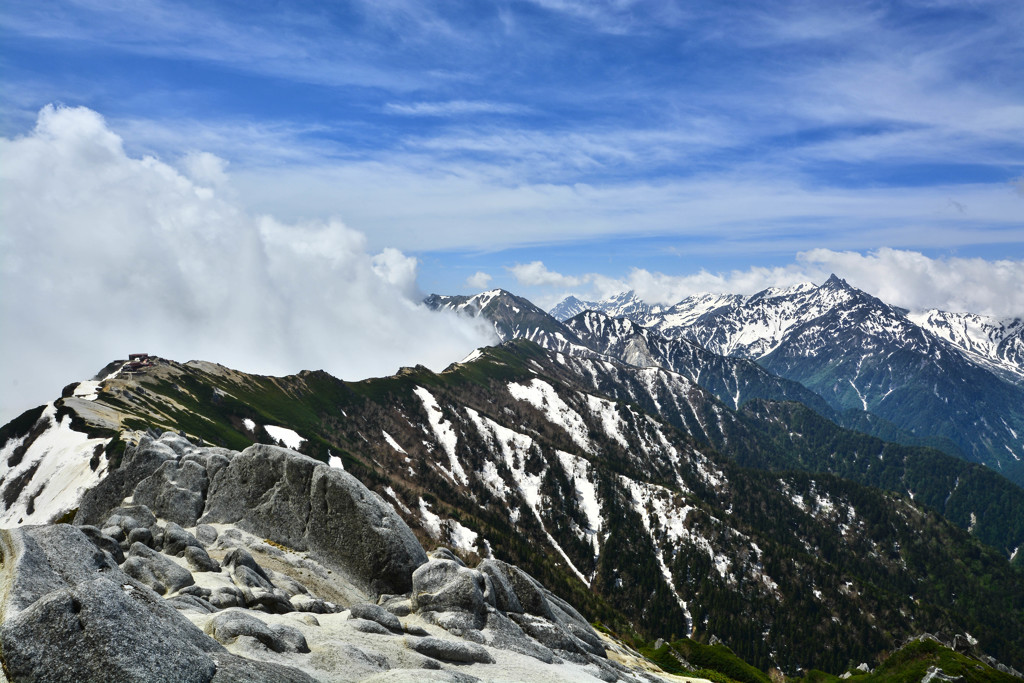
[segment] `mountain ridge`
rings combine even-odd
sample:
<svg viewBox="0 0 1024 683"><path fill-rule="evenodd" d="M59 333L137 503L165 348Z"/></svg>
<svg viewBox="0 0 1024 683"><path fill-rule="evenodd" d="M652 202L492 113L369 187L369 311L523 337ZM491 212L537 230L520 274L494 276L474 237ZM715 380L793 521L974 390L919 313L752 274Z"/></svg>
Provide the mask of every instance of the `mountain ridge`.
<svg viewBox="0 0 1024 683"><path fill-rule="evenodd" d="M839 672L849 658L869 659L896 645L892 635L964 627L1000 658L1017 664L1019 647L1005 623L1018 618L995 603L994 585L1004 595L1016 595L1016 573L997 554L909 499L879 492L826 475L743 470L699 441L732 421L729 410L683 377L655 368L636 368L597 358L571 357L520 339L488 350L439 374L415 367L389 378L344 383L318 371L281 378L262 378L203 363L177 364L160 360L130 377L116 376L63 398L61 424L108 427L113 412L127 429L175 428L216 444L270 438L263 425L294 432L309 455L344 467L387 500L423 540L449 544L463 552L523 561L529 572L593 617L703 637L716 635L757 666L815 666ZM636 388L655 375L705 429L691 434L658 420L630 401L611 399L593 388L612 382L627 387L620 375L631 375ZM117 473L117 440L111 438L96 467ZM954 558L968 555L991 584L986 588ZM946 586L955 584L970 601L945 604ZM870 619L884 621L889 637L873 631ZM86 463L97 453L91 448L81 455ZM833 615L845 628L829 628ZM733 605L746 605L739 620Z"/></svg>
<svg viewBox="0 0 1024 683"><path fill-rule="evenodd" d="M689 339L715 353L754 360L778 376L799 382L826 400L839 413L854 409L876 414L897 427L950 453L990 466L1020 484L1024 479L1024 367L1020 362L1024 324L1020 319L992 319L964 314L915 314L889 305L832 275L822 286L803 284L789 288L764 290L753 295L696 295L669 307L651 308L633 321L672 338ZM621 297L600 302L581 302L576 306L615 312Z"/></svg>

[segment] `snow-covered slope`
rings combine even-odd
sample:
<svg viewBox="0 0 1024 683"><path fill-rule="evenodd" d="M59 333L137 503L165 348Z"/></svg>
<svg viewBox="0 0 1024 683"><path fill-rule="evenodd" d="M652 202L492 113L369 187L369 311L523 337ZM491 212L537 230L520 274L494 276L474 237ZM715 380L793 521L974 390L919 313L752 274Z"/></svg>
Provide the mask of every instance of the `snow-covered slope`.
<svg viewBox="0 0 1024 683"><path fill-rule="evenodd" d="M771 288L750 296L712 294L690 297L660 312L655 308L629 319L644 327L676 340L688 339L713 353L754 360L773 374L797 382L826 400L839 413L855 410L873 413L920 439L972 461L982 462L1024 485L1024 323L1019 319L997 319L933 311L917 315L887 304L833 275L821 287L806 283L787 288ZM582 307L611 309L622 296L602 302L583 302Z"/></svg>
<svg viewBox="0 0 1024 683"><path fill-rule="evenodd" d="M107 460L99 457L110 438L91 438L86 434L71 428L72 414L65 412L60 415L52 402L45 406L28 433L7 441L0 451L0 528L50 522L74 509L84 493L99 482L106 473Z"/></svg>
<svg viewBox="0 0 1024 683"><path fill-rule="evenodd" d="M832 410L824 400L797 383L778 377L747 360L733 358L709 351L683 337L671 337L635 321L634 317L649 321L656 319L661 309L643 304L631 293L609 300L598 310L589 309L564 322L560 322L525 300L500 289L471 297L444 297L432 294L425 302L435 308L444 308L491 320L501 340L525 339L570 356L623 363L640 367L660 367L682 375L708 390L728 405L735 408L752 399L793 400L801 402L830 417ZM615 312L630 314L616 317Z"/></svg>
<svg viewBox="0 0 1024 683"><path fill-rule="evenodd" d="M1017 383L1024 383L1024 321L1020 318L1001 318L964 313L952 313L933 309L922 313L910 313L907 317L915 324L964 351L971 360Z"/></svg>
<svg viewBox="0 0 1024 683"><path fill-rule="evenodd" d="M549 314L557 320L564 322L585 311L597 311L612 317L625 317L642 324L663 314L663 307L649 304L640 299L634 292L628 291L600 301L582 301L573 296L569 296L549 311Z"/></svg>

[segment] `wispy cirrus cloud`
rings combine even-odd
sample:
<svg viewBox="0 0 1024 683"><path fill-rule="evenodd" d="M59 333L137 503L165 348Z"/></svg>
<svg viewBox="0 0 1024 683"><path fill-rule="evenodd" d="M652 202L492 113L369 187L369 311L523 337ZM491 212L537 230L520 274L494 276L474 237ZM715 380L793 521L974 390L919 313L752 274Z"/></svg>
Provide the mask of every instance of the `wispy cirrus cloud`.
<svg viewBox="0 0 1024 683"><path fill-rule="evenodd" d="M108 128L123 139L125 156L171 170L247 216L270 215L283 226L348 224L365 237L363 267L401 291L413 255L437 292L516 281L517 273L541 294L569 286L611 288L636 268L633 285L667 297L680 273L747 273L750 283L812 272L794 253L879 254L880 245L941 259L959 253L1017 260L1024 246L1018 178L1024 175L1024 97L1019 76L1024 4L855 0L833 8L797 0L736 5L704 0L540 0L506 3L369 0L311 5L255 0L245 5L161 0L113 3L102 0L9 1L0 8L0 38L5 46L5 96L0 104L0 133L14 140L30 129L39 109L53 101L85 106L105 114ZM849 257L839 265L853 271L858 261Z"/></svg>
<svg viewBox="0 0 1024 683"><path fill-rule="evenodd" d="M524 105L485 101L453 100L441 102L387 103L383 109L386 113L410 116L423 116L440 117L457 116L473 114L529 114L534 110Z"/></svg>

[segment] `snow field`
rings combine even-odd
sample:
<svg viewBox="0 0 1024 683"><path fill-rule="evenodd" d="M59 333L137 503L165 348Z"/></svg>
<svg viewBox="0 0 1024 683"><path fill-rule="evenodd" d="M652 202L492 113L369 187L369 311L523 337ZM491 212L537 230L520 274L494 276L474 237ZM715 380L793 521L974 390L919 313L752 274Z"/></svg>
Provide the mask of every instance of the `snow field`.
<svg viewBox="0 0 1024 683"><path fill-rule="evenodd" d="M589 453L593 453L593 448L589 441L588 435L589 431L581 416L564 402L551 385L539 379L535 378L525 385L509 382L507 386L510 393L515 399L528 403L544 414L548 421L561 427L580 448Z"/></svg>
<svg viewBox="0 0 1024 683"><path fill-rule="evenodd" d="M52 403L46 406L40 418L48 423L47 427L31 445L20 462L11 469L6 464L15 449L24 443L23 439L7 444L0 456L0 476L5 481L11 481L35 468L34 472L10 507L0 512L0 527L9 527L50 522L78 506L85 492L97 484L106 472L106 459L101 457L97 468L94 472L89 464L97 448L107 446L108 438L90 438L85 434L71 429L71 418L66 416L58 422L55 407Z"/></svg>
<svg viewBox="0 0 1024 683"><path fill-rule="evenodd" d="M456 456L457 436L451 423L443 418L441 409L433 395L425 388L417 386L413 391L420 400L427 414L430 426L437 441L448 455L450 469L440 468L448 474L451 479L464 485L468 484L467 474Z"/></svg>
<svg viewBox="0 0 1024 683"><path fill-rule="evenodd" d="M305 439L293 430L285 427L270 425L265 425L264 428L271 437L282 443L288 448L292 450L299 450Z"/></svg>

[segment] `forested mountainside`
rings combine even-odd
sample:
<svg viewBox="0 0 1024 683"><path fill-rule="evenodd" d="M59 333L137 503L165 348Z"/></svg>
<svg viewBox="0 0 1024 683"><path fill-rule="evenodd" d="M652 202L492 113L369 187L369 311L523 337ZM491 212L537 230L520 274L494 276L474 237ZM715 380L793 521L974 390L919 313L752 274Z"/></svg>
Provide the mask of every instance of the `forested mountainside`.
<svg viewBox="0 0 1024 683"><path fill-rule="evenodd" d="M718 638L757 667L814 668L840 673L851 660L872 661L919 632L971 633L983 651L1017 667L1024 658L1024 586L1005 557L908 495L881 491L830 475L748 469L714 445L757 438L753 425L785 419L777 403L737 414L687 377L655 368L637 368L602 357L571 356L521 340L485 350L439 374L422 368L409 368L392 377L345 383L319 371L279 378L248 375L208 363L160 361L133 374L107 367L101 380L69 386L63 398L4 427L2 500L7 524L47 521L72 511L82 493L117 471L124 445L138 430L173 429L205 442L234 448L282 439L317 459L345 468L390 503L426 544L447 544L469 557L496 557L522 566L590 617L620 630L665 637ZM813 462L813 452L795 449L779 457Z"/></svg>

